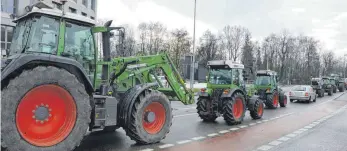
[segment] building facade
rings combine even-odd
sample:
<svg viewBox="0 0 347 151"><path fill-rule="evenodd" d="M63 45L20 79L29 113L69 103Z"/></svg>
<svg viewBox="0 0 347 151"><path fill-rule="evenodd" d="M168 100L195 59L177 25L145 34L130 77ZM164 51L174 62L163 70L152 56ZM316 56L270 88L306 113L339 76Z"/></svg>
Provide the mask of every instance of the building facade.
<svg viewBox="0 0 347 151"><path fill-rule="evenodd" d="M61 1L62 0L1 0L1 53L2 57L6 57L6 49L9 49L11 45L11 42L13 30L15 23L13 23L11 18L10 15L13 14L17 16L20 16L24 10L26 6L31 5L39 1L43 1L48 4L55 8L62 10L63 8ZM96 18L96 12L97 0L67 0L63 9L67 12L75 13L92 19L95 20Z"/></svg>

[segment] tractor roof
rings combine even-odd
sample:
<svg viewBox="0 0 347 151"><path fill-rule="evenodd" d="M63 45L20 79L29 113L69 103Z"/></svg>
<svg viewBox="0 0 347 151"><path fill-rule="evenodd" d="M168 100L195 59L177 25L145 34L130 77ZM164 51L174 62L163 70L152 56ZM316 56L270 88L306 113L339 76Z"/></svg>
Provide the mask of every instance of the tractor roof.
<svg viewBox="0 0 347 151"><path fill-rule="evenodd" d="M221 66L225 65L223 66L227 65L230 68L235 68L244 69L244 65L236 62L234 62L231 60L211 60L213 61L208 61L207 64L209 66Z"/></svg>
<svg viewBox="0 0 347 151"><path fill-rule="evenodd" d="M63 12L61 10L54 8L44 2L40 1L41 2L35 3L36 4L32 5L32 9L28 12L28 11L23 15L14 20L14 22L18 22L18 20L35 13L38 14L45 14L58 17L61 17ZM72 13L68 12L64 12L65 13L63 17L66 18L74 20L93 25L95 25L96 22L93 20L87 17L81 16L83 15L79 15Z"/></svg>
<svg viewBox="0 0 347 151"><path fill-rule="evenodd" d="M277 72L269 70L258 70L257 73L259 75L277 75Z"/></svg>

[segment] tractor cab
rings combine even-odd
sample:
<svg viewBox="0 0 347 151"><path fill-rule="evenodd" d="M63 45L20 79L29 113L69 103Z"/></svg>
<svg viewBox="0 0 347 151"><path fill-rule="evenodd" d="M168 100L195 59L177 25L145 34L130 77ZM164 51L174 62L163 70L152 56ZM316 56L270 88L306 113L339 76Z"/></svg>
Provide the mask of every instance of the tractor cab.
<svg viewBox="0 0 347 151"><path fill-rule="evenodd" d="M222 88L220 89L227 88L236 88L238 87L245 88L244 76L243 75L244 65L242 64L237 63L233 62L230 60L216 60L214 61L208 61L207 65L209 69L207 84L207 88Z"/></svg>
<svg viewBox="0 0 347 151"><path fill-rule="evenodd" d="M275 89L277 89L277 83L278 77L276 72L275 71L267 70L258 70L256 74L255 86L257 90L266 90L267 93L269 93L273 91Z"/></svg>
<svg viewBox="0 0 347 151"><path fill-rule="evenodd" d="M95 21L86 17L64 11L54 8L42 1L40 1L32 5L26 7L24 12L14 20L16 26L14 32L10 49L8 51L8 57L6 60L2 60L2 70L6 70L5 68L11 61L16 60L25 64L23 61L36 62L40 62L44 61L59 66L65 66L73 65L81 69L79 72L86 75L91 85L95 87L97 78L96 70L100 72L105 63L98 65L98 62L103 61L111 61L110 56L110 39L113 35L112 30L118 30L123 41L124 33L123 27L110 27L112 21L106 22L104 26L95 27ZM100 56L103 60L97 58L97 47L96 47L94 34L98 33L102 33L103 56ZM100 75L99 79L107 79L109 75L108 70L106 68L102 70L103 78ZM2 71L3 75L8 73L6 71ZM70 68L72 70L77 71L79 70ZM62 61L66 64L61 64Z"/></svg>
<svg viewBox="0 0 347 151"><path fill-rule="evenodd" d="M15 19L16 27L9 52L10 56L23 53L27 54L40 53L67 57L76 59L81 63L89 62L94 59L95 49L94 37L91 29L94 25L96 21L70 13L64 13L60 10L51 8L47 5L43 5L44 1L30 7L28 6L25 14Z"/></svg>

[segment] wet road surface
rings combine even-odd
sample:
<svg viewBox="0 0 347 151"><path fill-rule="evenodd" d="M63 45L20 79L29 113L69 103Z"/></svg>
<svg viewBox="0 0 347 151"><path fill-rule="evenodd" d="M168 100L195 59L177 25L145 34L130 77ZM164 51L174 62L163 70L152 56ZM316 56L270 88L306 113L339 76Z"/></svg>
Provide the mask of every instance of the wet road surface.
<svg viewBox="0 0 347 151"><path fill-rule="evenodd" d="M174 118L172 127L170 132L164 140L157 144L139 146L133 141L128 138L123 130L119 128L116 132L110 133L95 132L91 134L76 150L80 151L84 150L97 151L127 151L144 150L148 151L155 150L207 150L221 151L226 150L254 150L266 148L267 144L309 124L333 112L347 104L347 94L338 92L331 96L326 96L323 98L318 98L316 103L289 103L286 108L266 109L262 119L256 120L252 120L248 111L243 122L241 125L228 126L221 117L217 119L215 123L206 123L201 120L196 113L195 105L189 105L185 106L178 102L172 102Z"/></svg>

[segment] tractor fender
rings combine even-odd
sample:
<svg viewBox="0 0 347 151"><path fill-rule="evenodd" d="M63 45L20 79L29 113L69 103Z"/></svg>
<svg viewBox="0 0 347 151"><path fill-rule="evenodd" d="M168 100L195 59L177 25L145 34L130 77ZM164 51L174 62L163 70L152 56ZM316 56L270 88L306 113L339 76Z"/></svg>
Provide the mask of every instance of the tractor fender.
<svg viewBox="0 0 347 151"><path fill-rule="evenodd" d="M12 78L19 74L24 70L27 69L31 69L37 66L54 66L59 68L63 68L69 72L75 75L84 85L88 93L90 94L94 91L93 86L85 71L83 67L80 63L73 59L49 54L36 54L32 53L34 54L20 54L11 56L4 60L2 60L1 69L1 81L2 87L7 85L6 81L7 83Z"/></svg>
<svg viewBox="0 0 347 151"><path fill-rule="evenodd" d="M230 97L236 92L238 92L245 96L246 96L245 92L238 88L234 88L230 90L229 93L225 94L224 92L222 93L221 98L226 98Z"/></svg>
<svg viewBox="0 0 347 151"><path fill-rule="evenodd" d="M119 114L118 122L120 126L127 126L128 124L128 119L130 119L132 108L138 96L145 90L158 85L157 83L145 83L147 84L143 84L137 85L130 89L126 91L123 97L125 99L121 99L118 105L118 116Z"/></svg>

